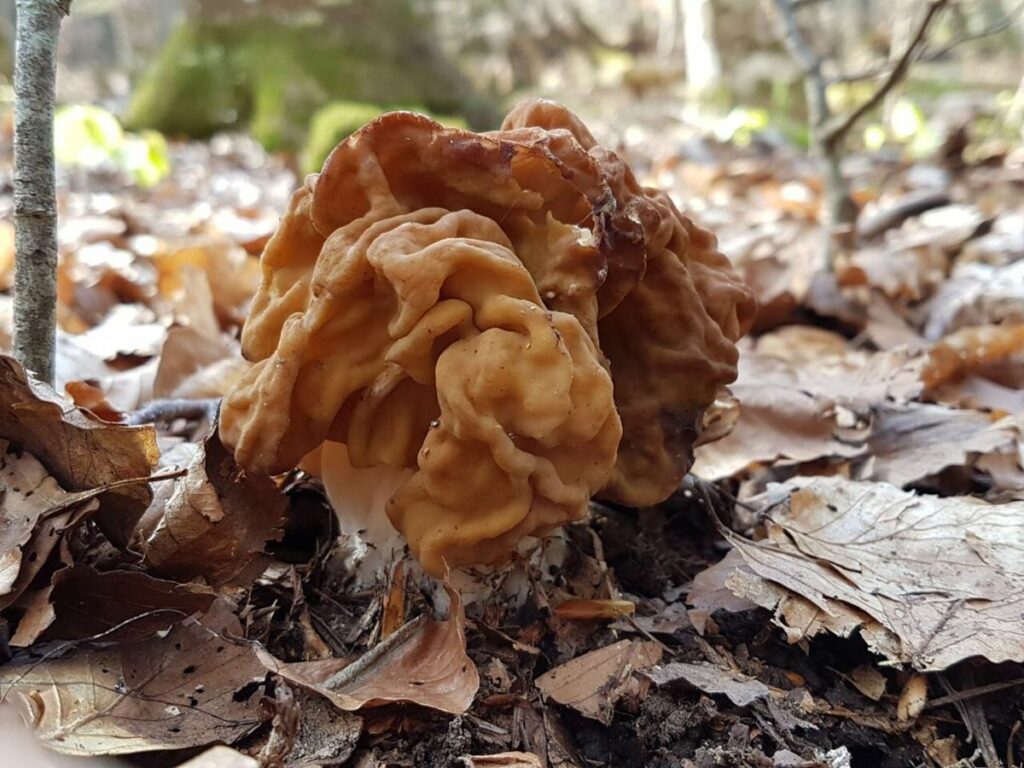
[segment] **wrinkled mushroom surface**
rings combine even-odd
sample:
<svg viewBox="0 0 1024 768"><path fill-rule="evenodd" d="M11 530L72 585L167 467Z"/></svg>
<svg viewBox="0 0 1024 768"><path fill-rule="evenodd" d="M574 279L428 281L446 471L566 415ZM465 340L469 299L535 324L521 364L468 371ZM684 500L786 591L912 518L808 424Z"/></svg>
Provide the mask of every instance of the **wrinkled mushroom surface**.
<svg viewBox="0 0 1024 768"><path fill-rule="evenodd" d="M383 115L344 141L299 191L262 257L263 281L242 334L243 352L256 364L222 405L221 433L244 467L270 474L290 469L325 442L345 444L353 468L391 467L408 475L387 503L387 515L428 571L496 561L512 551L519 539L581 517L594 494L635 505L655 504L673 491L688 468L701 412L736 374L736 340L750 327L754 301L716 248L715 238L678 212L666 194L641 188L619 156L599 146L573 113L552 102L530 101L512 111L501 130L486 135L445 128L425 117L402 112Z"/></svg>

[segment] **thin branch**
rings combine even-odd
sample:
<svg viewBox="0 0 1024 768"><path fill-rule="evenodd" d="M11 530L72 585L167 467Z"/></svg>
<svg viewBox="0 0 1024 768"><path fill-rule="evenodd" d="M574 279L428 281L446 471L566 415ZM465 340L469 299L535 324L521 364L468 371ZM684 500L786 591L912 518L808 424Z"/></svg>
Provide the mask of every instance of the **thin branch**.
<svg viewBox="0 0 1024 768"><path fill-rule="evenodd" d="M1008 29L1024 11L1024 2L1021 2L1007 13L996 23L976 32L960 36L939 48L930 51L927 47L915 58L915 62L930 62L941 58L963 44L983 39L1000 33ZM849 83L878 78L891 73L891 67L883 65L858 72L837 76L829 79L829 84L838 84Z"/></svg>
<svg viewBox="0 0 1024 768"><path fill-rule="evenodd" d="M863 116L880 104L885 97L903 78L907 72L917 50L924 40L930 26L941 10L947 6L949 0L929 0L928 8L906 49L887 76L870 97L860 104L856 109L834 121L832 125L823 127L823 141L834 144L842 139ZM783 3L787 0L777 0Z"/></svg>
<svg viewBox="0 0 1024 768"><path fill-rule="evenodd" d="M823 62L822 58L809 43L803 34L796 17L797 6L794 0L773 0L778 11L783 27L783 41L790 53L801 65L808 74L820 73Z"/></svg>

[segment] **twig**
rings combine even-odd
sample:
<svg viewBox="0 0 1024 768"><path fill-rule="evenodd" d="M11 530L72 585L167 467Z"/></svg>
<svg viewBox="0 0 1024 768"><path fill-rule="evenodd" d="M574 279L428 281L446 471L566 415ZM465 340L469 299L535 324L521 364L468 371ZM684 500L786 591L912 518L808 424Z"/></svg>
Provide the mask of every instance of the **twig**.
<svg viewBox="0 0 1024 768"><path fill-rule="evenodd" d="M1024 10L1024 1L1008 12L997 22L981 30L959 36L939 48L931 50L926 48L916 57L915 61L922 62L930 62L941 58L963 44L986 38L1000 33L1008 29ZM841 75L829 79L830 84L849 83L881 77L890 71L890 67L884 65L858 72Z"/></svg>
<svg viewBox="0 0 1024 768"><path fill-rule="evenodd" d="M941 10L948 4L948 0L929 0L928 7L909 44L882 82L869 97L856 108L823 128L823 140L829 143L835 143L841 140L863 116L876 107L895 86L902 80L914 58L919 46L924 42L928 29Z"/></svg>
<svg viewBox="0 0 1024 768"><path fill-rule="evenodd" d="M45 520L58 515L75 505L112 490L127 486L174 479L187 475L187 469L180 469L161 474L124 479L107 483L92 489L71 494L66 498L41 514L39 520Z"/></svg>
<svg viewBox="0 0 1024 768"><path fill-rule="evenodd" d="M929 191L908 196L892 207L879 211L869 219L862 220L858 225L858 235L863 239L870 239L881 235L890 229L898 227L911 218L930 210L950 204L951 200L950 196L945 192Z"/></svg>
<svg viewBox="0 0 1024 768"><path fill-rule="evenodd" d="M1024 685L1024 678L1018 678L1013 680L989 684L949 694L932 700L927 703L925 709L931 709L936 708L973 698L982 696L1010 688Z"/></svg>
<svg viewBox="0 0 1024 768"><path fill-rule="evenodd" d="M406 642L426 621L426 616L422 615L408 622L350 664L324 681L323 686L329 690L338 690L349 684L390 651Z"/></svg>
<svg viewBox="0 0 1024 768"><path fill-rule="evenodd" d="M139 410L127 414L125 421L126 425L135 426L152 423L169 423L177 419L197 420L204 418L211 421L216 419L221 401L218 397L198 400L184 399L169 399L155 400Z"/></svg>

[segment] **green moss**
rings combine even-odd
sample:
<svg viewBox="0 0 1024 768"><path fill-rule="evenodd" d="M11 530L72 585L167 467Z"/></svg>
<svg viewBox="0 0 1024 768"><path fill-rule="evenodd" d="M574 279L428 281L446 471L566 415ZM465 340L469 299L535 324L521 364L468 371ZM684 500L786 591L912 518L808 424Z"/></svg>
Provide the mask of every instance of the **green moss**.
<svg viewBox="0 0 1024 768"><path fill-rule="evenodd" d="M249 111L245 88L240 74L224 41L199 26L187 24L179 28L167 43L136 89L124 121L129 128L151 128L170 134L177 134L201 138L239 123L247 118Z"/></svg>
<svg viewBox="0 0 1024 768"><path fill-rule="evenodd" d="M345 23L287 24L267 19L227 22L217 19L191 20L178 30L140 82L126 116L125 124L137 128L155 128L166 133L200 137L228 127L247 126L267 148L294 150L303 147L312 116L327 102L360 102L393 108L402 104L421 104L437 114L462 113L489 118L489 112L458 70L430 46L426 29L405 0L353 0L343 10L352 17Z"/></svg>

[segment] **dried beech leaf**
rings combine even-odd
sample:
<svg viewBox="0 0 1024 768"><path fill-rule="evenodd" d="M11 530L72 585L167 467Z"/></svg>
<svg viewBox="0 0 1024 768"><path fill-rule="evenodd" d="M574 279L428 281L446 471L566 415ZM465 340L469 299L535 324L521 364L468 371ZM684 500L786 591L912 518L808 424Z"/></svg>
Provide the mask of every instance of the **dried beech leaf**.
<svg viewBox="0 0 1024 768"><path fill-rule="evenodd" d="M548 698L575 710L584 716L607 725L611 723L616 703L627 694L641 692L633 673L648 669L660 661L663 649L659 644L647 641L624 640L577 657L547 672L535 681L536 687Z"/></svg>
<svg viewBox="0 0 1024 768"><path fill-rule="evenodd" d="M763 683L755 679L746 678L736 673L705 662L695 663L673 662L655 668L643 673L659 687L679 681L683 681L695 688L706 693L724 695L737 706L748 706L756 701L767 698L771 693L771 689Z"/></svg>
<svg viewBox="0 0 1024 768"><path fill-rule="evenodd" d="M1011 419L994 423L990 417L977 411L952 409L942 406L918 403L900 406L880 406L875 408L875 422L867 445L871 458L869 478L901 486L936 473L949 466L967 465L971 456L1009 450L1014 446L1019 433Z"/></svg>
<svg viewBox="0 0 1024 768"><path fill-rule="evenodd" d="M504 753L482 756L467 756L460 758L460 768L543 768L543 764L538 756L531 753L517 752L508 752Z"/></svg>
<svg viewBox="0 0 1024 768"><path fill-rule="evenodd" d="M740 401L740 414L731 433L720 441L697 448L694 474L710 479L728 478L756 464L803 463L826 457L845 458L858 463L858 476L903 485L937 473L949 466L968 464L974 456L1007 450L1017 436L1016 428L1006 423L994 424L985 413L907 401L923 391L921 372L925 357L911 358L900 352L871 355L849 354L839 357L821 356L796 364L755 353L745 355L740 364L740 380L730 388Z"/></svg>
<svg viewBox="0 0 1024 768"><path fill-rule="evenodd" d="M922 674L915 674L908 679L901 692L897 705L897 718L902 721L915 720L923 711L928 699L928 683L927 676Z"/></svg>
<svg viewBox="0 0 1024 768"><path fill-rule="evenodd" d="M730 613L737 613L757 608L758 604L737 595L735 591L728 586L727 581L737 570L750 570L737 550L731 549L723 559L700 572L694 578L692 587L687 596L687 603L693 607L687 614L698 634L703 635L705 630L708 618L717 610L723 610Z"/></svg>
<svg viewBox="0 0 1024 768"><path fill-rule="evenodd" d="M119 304L114 306L102 322L83 333L77 335L75 342L77 346L103 360L111 361L122 355L138 357L151 357L157 354L168 330L163 323L156 321L153 311L140 304Z"/></svg>
<svg viewBox="0 0 1024 768"><path fill-rule="evenodd" d="M997 266L980 263L965 263L958 266L929 303L929 313L924 334L928 339L935 340L966 326L1002 323L1024 323L1024 258L1003 266Z"/></svg>
<svg viewBox="0 0 1024 768"><path fill-rule="evenodd" d="M24 552L42 518L57 511L90 503L79 500L78 495L65 492L38 460L28 453L17 455L8 451L9 445L6 440L0 439L0 597L17 598L15 588L22 570Z"/></svg>
<svg viewBox="0 0 1024 768"><path fill-rule="evenodd" d="M216 595L210 588L195 584L181 584L154 578L142 572L122 571L98 572L88 566L78 565L56 572L47 593L52 609L53 619L41 634L43 640L69 640L101 637L105 641L141 641L184 620L191 615L209 610ZM12 645L28 645L40 636L32 638L14 638Z"/></svg>
<svg viewBox="0 0 1024 768"><path fill-rule="evenodd" d="M189 326L172 328L168 333L162 348L153 388L155 397L197 399L221 397L230 390L251 365L241 358L237 345L218 335L212 338Z"/></svg>
<svg viewBox="0 0 1024 768"><path fill-rule="evenodd" d="M343 710L350 711L397 702L408 702L454 714L461 714L468 710L479 687L479 675L475 665L466 653L465 614L457 594L449 588L452 615L446 620L422 619L411 622L393 634L379 646L355 661L336 659L291 663L280 662L263 650L260 655L267 668L291 682L320 694Z"/></svg>
<svg viewBox="0 0 1024 768"><path fill-rule="evenodd" d="M171 629L167 635L104 649L79 649L67 657L46 659L0 669L0 699L14 703L45 745L62 753L81 755L123 754L200 746L214 742L232 742L258 726L258 686L266 674L251 645L241 641L241 624L225 605L217 604L203 619L190 619Z"/></svg>
<svg viewBox="0 0 1024 768"><path fill-rule="evenodd" d="M227 746L220 745L211 748L197 756L178 766L178 768L259 768L259 763L253 758L243 754Z"/></svg>
<svg viewBox="0 0 1024 768"><path fill-rule="evenodd" d="M861 483L835 478L817 478L792 493L787 503L771 510L767 520L768 537L758 542L732 537L749 570L736 569L725 581L734 592L776 611L776 620L798 639L826 630L845 635L857 629L877 652L923 671L941 670L970 657L981 656L995 662L1024 660L1024 638L1019 631L1019 596L1024 588L1024 501L995 505L970 497L943 498L917 495L884 483ZM807 606L802 616L795 613L798 606Z"/></svg>
<svg viewBox="0 0 1024 768"><path fill-rule="evenodd" d="M574 599L562 601L554 610L555 615L562 619L574 620L605 619L612 620L626 616L631 616L635 613L636 605L632 601L626 600L600 599Z"/></svg>
<svg viewBox="0 0 1024 768"><path fill-rule="evenodd" d="M66 383L64 389L78 407L86 410L103 421L114 423L122 422L124 418L124 413L116 408L109 402L103 389L85 381L71 381Z"/></svg>
<svg viewBox="0 0 1024 768"><path fill-rule="evenodd" d="M184 478L160 486L152 504L141 521L136 535L147 567L154 574L179 580L204 579L213 586L247 585L262 573L269 561L265 551L267 542L279 539L282 533L287 501L270 478L245 474L221 443L215 431L196 449Z"/></svg>
<svg viewBox="0 0 1024 768"><path fill-rule="evenodd" d="M48 387L27 376L23 368L11 358L0 355L0 437L36 457L67 491L84 491L127 479L148 477L159 459L155 431L150 427L130 427L109 424L89 417ZM153 498L148 483L135 483L115 488L100 495L100 507L95 519L112 542L120 547L126 543L135 524Z"/></svg>
<svg viewBox="0 0 1024 768"><path fill-rule="evenodd" d="M886 692L887 681L884 675L875 667L864 663L850 672L850 680L860 692L873 701L879 701Z"/></svg>

